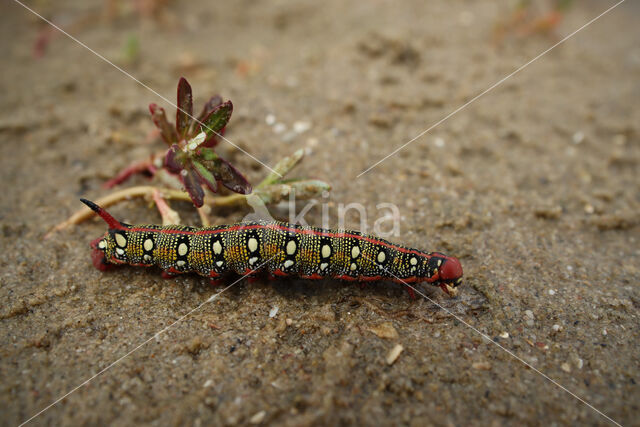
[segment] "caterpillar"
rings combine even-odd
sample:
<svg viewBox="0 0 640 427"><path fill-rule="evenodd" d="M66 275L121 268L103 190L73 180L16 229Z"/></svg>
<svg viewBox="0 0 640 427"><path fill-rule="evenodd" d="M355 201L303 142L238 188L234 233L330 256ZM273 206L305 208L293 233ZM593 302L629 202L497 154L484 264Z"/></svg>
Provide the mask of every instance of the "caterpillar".
<svg viewBox="0 0 640 427"><path fill-rule="evenodd" d="M119 222L103 208L86 199L79 199L107 222L108 232L91 242L93 265L100 270L106 270L113 265L124 264L147 267L156 266L162 268L164 277L191 272L207 277L215 284L229 273L251 276L264 270L272 277L295 276L305 279L333 278L361 282L389 280L404 284L424 282L437 286L452 297L457 293L456 287L462 283L462 267L458 259L438 252L426 252L394 244L378 237L347 230L330 230L279 222L251 222L200 228L177 225L131 225ZM407 286L410 295L414 297L412 288Z"/></svg>

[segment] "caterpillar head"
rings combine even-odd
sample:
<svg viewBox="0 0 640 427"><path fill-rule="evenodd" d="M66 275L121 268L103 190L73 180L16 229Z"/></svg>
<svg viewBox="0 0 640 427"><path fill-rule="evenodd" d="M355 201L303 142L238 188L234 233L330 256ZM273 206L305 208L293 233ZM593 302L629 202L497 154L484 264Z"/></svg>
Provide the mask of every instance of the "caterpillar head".
<svg viewBox="0 0 640 427"><path fill-rule="evenodd" d="M456 258L437 253L433 254L437 256L430 258L430 263L433 262L437 263L436 269L438 277L436 281L432 284L439 286L446 293L451 296L455 296L457 293L457 288L462 282L463 270L460 261Z"/></svg>
<svg viewBox="0 0 640 427"><path fill-rule="evenodd" d="M102 236L91 242L92 252L92 260L95 267L102 271L108 270L115 264L126 262L126 253L125 249L127 243L126 226L118 221L105 210L101 207L90 201L85 199L79 199L95 212L108 224L109 230Z"/></svg>

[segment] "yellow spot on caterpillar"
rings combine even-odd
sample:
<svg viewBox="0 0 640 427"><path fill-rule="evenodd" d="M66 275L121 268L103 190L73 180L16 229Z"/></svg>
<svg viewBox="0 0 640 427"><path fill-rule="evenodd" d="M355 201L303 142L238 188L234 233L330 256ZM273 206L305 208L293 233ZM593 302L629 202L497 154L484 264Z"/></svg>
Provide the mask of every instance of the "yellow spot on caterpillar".
<svg viewBox="0 0 640 427"><path fill-rule="evenodd" d="M385 261L386 257L386 255L384 251L380 251L378 254L377 259L379 263L383 263Z"/></svg>
<svg viewBox="0 0 640 427"><path fill-rule="evenodd" d="M350 268L351 271L355 271L357 268L357 267L356 263L351 263Z"/></svg>
<svg viewBox="0 0 640 427"><path fill-rule="evenodd" d="M221 245L219 240L216 240L213 245L213 249L215 254L217 255L221 254L222 250L222 245Z"/></svg>
<svg viewBox="0 0 640 427"><path fill-rule="evenodd" d="M151 251L153 248L153 243L152 239L146 239L143 246L145 251Z"/></svg>
<svg viewBox="0 0 640 427"><path fill-rule="evenodd" d="M325 270L328 266L330 264L326 263L321 263L320 268L321 270Z"/></svg>
<svg viewBox="0 0 640 427"><path fill-rule="evenodd" d="M100 240L98 244L98 248L101 249L105 249L106 245L106 244L105 240Z"/></svg>
<svg viewBox="0 0 640 427"><path fill-rule="evenodd" d="M413 265L417 265L418 262L416 258L414 257L413 256L410 260L410 264Z"/></svg>
<svg viewBox="0 0 640 427"><path fill-rule="evenodd" d="M287 268L288 268L294 265L294 261L290 260L286 260L284 263L284 267Z"/></svg>

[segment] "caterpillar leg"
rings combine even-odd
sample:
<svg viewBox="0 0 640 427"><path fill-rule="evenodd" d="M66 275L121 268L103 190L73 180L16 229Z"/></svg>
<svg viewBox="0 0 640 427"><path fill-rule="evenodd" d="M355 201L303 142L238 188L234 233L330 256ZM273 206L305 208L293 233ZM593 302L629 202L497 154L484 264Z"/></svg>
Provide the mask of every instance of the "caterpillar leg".
<svg viewBox="0 0 640 427"><path fill-rule="evenodd" d="M210 278L209 281L210 285L213 286L219 286L223 284L224 284L225 281L222 279L214 278Z"/></svg>
<svg viewBox="0 0 640 427"><path fill-rule="evenodd" d="M414 291L413 288L410 287L405 285L405 287L408 292L411 299L414 300L416 299L416 296Z"/></svg>
<svg viewBox="0 0 640 427"><path fill-rule="evenodd" d="M162 278L166 279L170 279L175 277L177 275L182 273L171 266L169 269L163 270L161 274Z"/></svg>
<svg viewBox="0 0 640 427"><path fill-rule="evenodd" d="M266 279L269 281L273 281L277 280L277 277L273 274L271 272L267 272L266 275Z"/></svg>
<svg viewBox="0 0 640 427"><path fill-rule="evenodd" d="M98 249L92 249L92 262L95 268L101 271L106 271L111 269L114 265L108 263L102 251Z"/></svg>

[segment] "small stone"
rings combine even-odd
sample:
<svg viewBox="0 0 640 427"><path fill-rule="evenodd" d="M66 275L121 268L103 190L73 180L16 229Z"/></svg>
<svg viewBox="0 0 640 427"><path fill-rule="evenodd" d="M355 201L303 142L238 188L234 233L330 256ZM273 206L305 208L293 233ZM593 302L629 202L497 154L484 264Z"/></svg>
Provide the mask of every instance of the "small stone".
<svg viewBox="0 0 640 427"><path fill-rule="evenodd" d="M276 316L279 310L279 307L275 306L269 312L269 318L272 318Z"/></svg>
<svg viewBox="0 0 640 427"><path fill-rule="evenodd" d="M311 123L307 121L295 121L293 125L293 129L296 133L300 134L305 132L311 128Z"/></svg>
<svg viewBox="0 0 640 427"><path fill-rule="evenodd" d="M213 380L209 379L204 383L203 387L206 388L208 388L212 386L214 384Z"/></svg>
<svg viewBox="0 0 640 427"><path fill-rule="evenodd" d="M258 412L251 417L249 421L252 424L260 424L264 420L266 415L266 411L263 410Z"/></svg>
<svg viewBox="0 0 640 427"><path fill-rule="evenodd" d="M386 362L388 365L392 365L396 360L404 349L402 345L398 344L395 344L397 345L390 350L386 358Z"/></svg>
<svg viewBox="0 0 640 427"><path fill-rule="evenodd" d="M561 367L562 370L568 373L571 372L571 368L569 364L565 362L565 363L562 364Z"/></svg>
<svg viewBox="0 0 640 427"><path fill-rule="evenodd" d="M605 330L604 328L602 334L606 336L607 335L607 331L605 327Z"/></svg>
<svg viewBox="0 0 640 427"><path fill-rule="evenodd" d="M276 119L275 115L271 114L268 114L265 118L265 123L270 126L274 125L276 123Z"/></svg>
<svg viewBox="0 0 640 427"><path fill-rule="evenodd" d="M553 331L558 332L560 330L560 326L558 324L554 324L552 327Z"/></svg>
<svg viewBox="0 0 640 427"><path fill-rule="evenodd" d="M273 126L273 130L277 135L286 131L287 127L284 123L278 122Z"/></svg>
<svg viewBox="0 0 640 427"><path fill-rule="evenodd" d="M501 333L499 336L504 339L509 338L509 333L505 331L506 332Z"/></svg>
<svg viewBox="0 0 640 427"><path fill-rule="evenodd" d="M528 317L530 319L534 319L534 315L532 311L530 310L526 310L525 313L526 317Z"/></svg>
<svg viewBox="0 0 640 427"><path fill-rule="evenodd" d="M434 140L434 145L437 147L441 148L445 146L445 140L441 137L436 137Z"/></svg>
<svg viewBox="0 0 640 427"><path fill-rule="evenodd" d="M369 328L369 331L381 338L390 339L397 339L399 336L397 330L393 326L391 322L384 322L376 326Z"/></svg>
<svg viewBox="0 0 640 427"><path fill-rule="evenodd" d="M548 294L553 296L554 294L555 296L556 291L552 289L550 289L549 291L548 289Z"/></svg>
<svg viewBox="0 0 640 427"><path fill-rule="evenodd" d="M290 318L287 318L286 321L286 325L291 326L293 322L294 321Z"/></svg>
<svg viewBox="0 0 640 427"><path fill-rule="evenodd" d="M491 369L491 364L487 362L477 362L472 364L472 368L478 370L485 370L487 371Z"/></svg>
<svg viewBox="0 0 640 427"><path fill-rule="evenodd" d="M574 133L572 137L573 143L575 144L579 144L584 141L585 136L583 132L579 131L575 133Z"/></svg>

